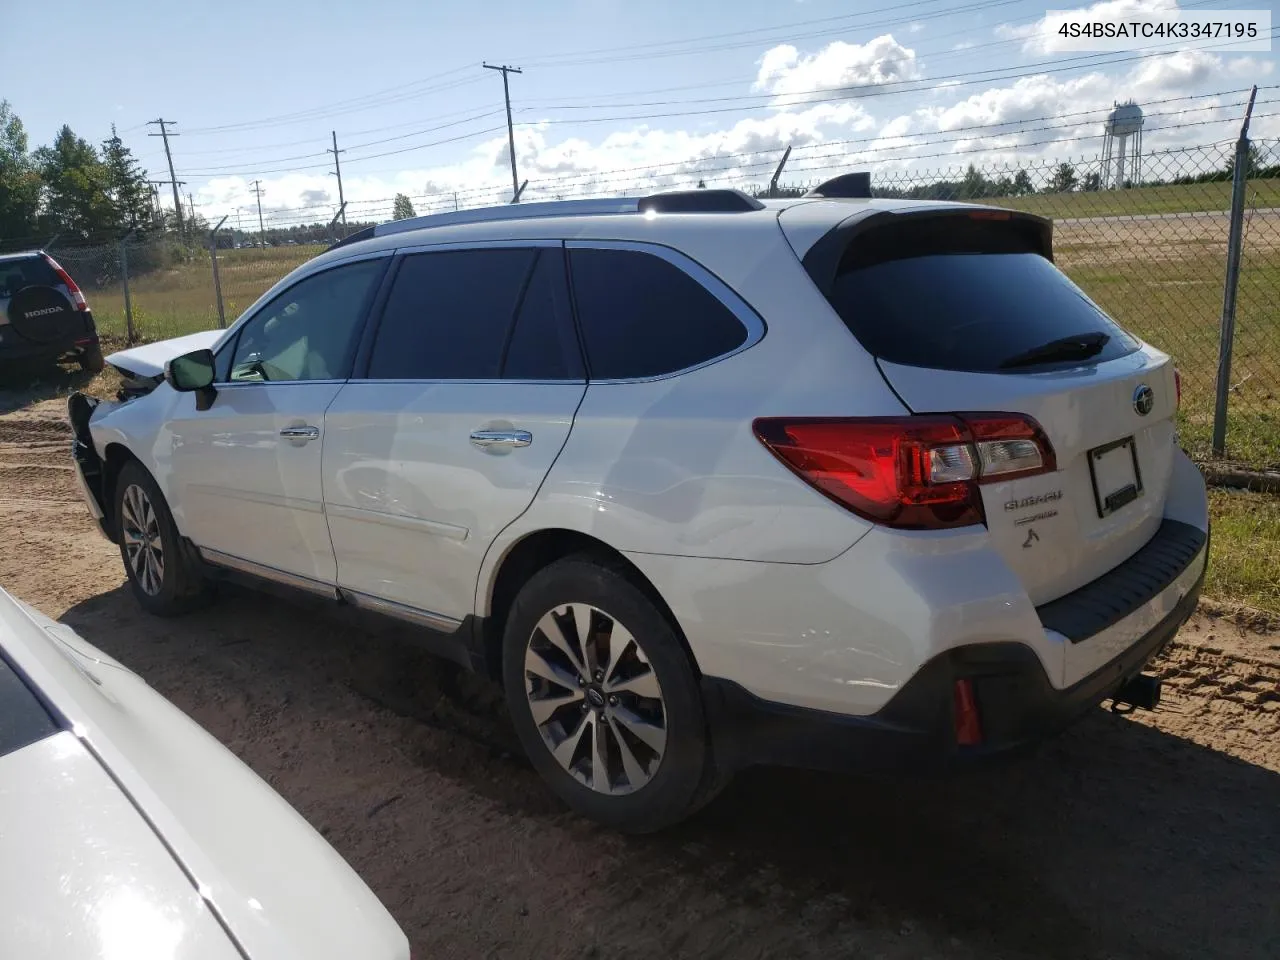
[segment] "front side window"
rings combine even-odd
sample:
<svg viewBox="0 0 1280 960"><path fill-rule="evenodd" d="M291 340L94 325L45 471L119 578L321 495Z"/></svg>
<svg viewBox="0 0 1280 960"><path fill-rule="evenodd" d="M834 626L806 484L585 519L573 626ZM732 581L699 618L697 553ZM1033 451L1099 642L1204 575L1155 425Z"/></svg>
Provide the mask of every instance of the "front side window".
<svg viewBox="0 0 1280 960"><path fill-rule="evenodd" d="M379 258L346 264L305 278L275 298L243 325L236 339L226 379L232 382L261 382L342 379L348 375L369 298L385 268L387 260ZM218 359L219 380L225 374L222 355Z"/></svg>

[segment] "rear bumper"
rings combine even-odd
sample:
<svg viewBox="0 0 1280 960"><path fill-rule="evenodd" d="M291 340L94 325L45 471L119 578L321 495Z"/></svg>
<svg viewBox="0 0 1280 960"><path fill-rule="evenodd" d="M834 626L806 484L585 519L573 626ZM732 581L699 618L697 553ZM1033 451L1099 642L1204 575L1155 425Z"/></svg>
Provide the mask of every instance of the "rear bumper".
<svg viewBox="0 0 1280 960"><path fill-rule="evenodd" d="M759 764L868 772L933 771L974 764L1018 751L1056 733L1108 697L1166 647L1196 608L1207 567L1208 537L1182 570L1200 569L1193 582L1168 613L1123 651L1065 689L1052 685L1040 658L1027 644L1005 641L956 647L931 658L877 713L851 716L769 702L726 679L704 678L703 691L716 758L731 770ZM971 680L982 732L980 745L957 745L953 712L954 683L962 678ZM1169 589L1182 590L1174 574Z"/></svg>
<svg viewBox="0 0 1280 960"><path fill-rule="evenodd" d="M61 338L56 341L44 343L34 342L21 337L8 325L0 326L0 362L13 363L54 361L63 357L76 356L88 348L99 344L99 338L90 320L88 331L73 337Z"/></svg>

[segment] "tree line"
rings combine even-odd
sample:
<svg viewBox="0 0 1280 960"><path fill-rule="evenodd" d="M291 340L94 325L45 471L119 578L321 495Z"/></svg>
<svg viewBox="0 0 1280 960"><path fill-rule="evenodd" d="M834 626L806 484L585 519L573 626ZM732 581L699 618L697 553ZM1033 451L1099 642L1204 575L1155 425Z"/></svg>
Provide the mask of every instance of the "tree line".
<svg viewBox="0 0 1280 960"><path fill-rule="evenodd" d="M112 126L112 136L96 146L78 135L66 124L58 130L51 144L31 149L28 133L7 100L0 100L0 241L8 247L30 241L34 246L55 236L74 241L134 230L140 235L165 229L157 217L146 173Z"/></svg>

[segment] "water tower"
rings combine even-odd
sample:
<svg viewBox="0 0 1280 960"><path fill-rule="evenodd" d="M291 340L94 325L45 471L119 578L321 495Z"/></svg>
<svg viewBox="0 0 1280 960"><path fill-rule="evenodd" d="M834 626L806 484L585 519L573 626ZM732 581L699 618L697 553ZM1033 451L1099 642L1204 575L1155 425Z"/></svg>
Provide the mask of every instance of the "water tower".
<svg viewBox="0 0 1280 960"><path fill-rule="evenodd" d="M1138 181L1141 171L1141 154L1142 132L1144 120L1141 107L1130 101L1122 104L1116 104L1105 122L1101 178L1103 187L1124 188L1127 181Z"/></svg>

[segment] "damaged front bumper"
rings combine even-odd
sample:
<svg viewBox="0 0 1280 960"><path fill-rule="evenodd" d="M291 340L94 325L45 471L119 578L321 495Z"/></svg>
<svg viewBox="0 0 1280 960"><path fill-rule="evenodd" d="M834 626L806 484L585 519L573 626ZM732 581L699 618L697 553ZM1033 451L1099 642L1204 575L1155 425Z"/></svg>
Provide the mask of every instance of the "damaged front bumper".
<svg viewBox="0 0 1280 960"><path fill-rule="evenodd" d="M97 399L77 392L68 398L68 417L73 431L72 452L73 465L77 486L91 515L106 538L114 542L107 506L104 463L94 447L89 427L90 418L101 401Z"/></svg>

